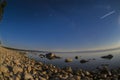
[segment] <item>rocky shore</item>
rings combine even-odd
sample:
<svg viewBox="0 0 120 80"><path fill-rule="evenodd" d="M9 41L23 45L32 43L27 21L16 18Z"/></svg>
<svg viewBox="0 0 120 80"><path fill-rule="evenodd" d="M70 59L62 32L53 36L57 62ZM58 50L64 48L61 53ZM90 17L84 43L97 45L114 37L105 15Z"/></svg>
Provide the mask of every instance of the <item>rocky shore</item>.
<svg viewBox="0 0 120 80"><path fill-rule="evenodd" d="M76 70L75 71L71 69L71 67L60 68L55 66L51 64L48 65L41 62L36 62L36 61L25 56L25 54L21 52L13 50L11 50L0 47L0 80L120 80L120 68L116 69L113 69L109 70L107 66L99 67L97 70L93 71L88 71L80 69Z"/></svg>

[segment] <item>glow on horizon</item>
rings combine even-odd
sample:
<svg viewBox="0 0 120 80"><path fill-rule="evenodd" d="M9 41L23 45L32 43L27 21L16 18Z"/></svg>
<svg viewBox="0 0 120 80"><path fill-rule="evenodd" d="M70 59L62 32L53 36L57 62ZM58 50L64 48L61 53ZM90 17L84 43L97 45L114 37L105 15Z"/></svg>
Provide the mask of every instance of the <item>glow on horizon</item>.
<svg viewBox="0 0 120 80"><path fill-rule="evenodd" d="M4 41L3 44L5 46L16 48L21 49L36 50L43 51L58 52L68 52L81 51L90 51L103 50L110 49L119 48L120 46L120 39L119 41L109 44L111 45L106 45L97 47L85 48L69 49L60 49L62 48L57 49L43 48L32 48L23 46L19 46L19 47L15 45L12 45L4 44Z"/></svg>

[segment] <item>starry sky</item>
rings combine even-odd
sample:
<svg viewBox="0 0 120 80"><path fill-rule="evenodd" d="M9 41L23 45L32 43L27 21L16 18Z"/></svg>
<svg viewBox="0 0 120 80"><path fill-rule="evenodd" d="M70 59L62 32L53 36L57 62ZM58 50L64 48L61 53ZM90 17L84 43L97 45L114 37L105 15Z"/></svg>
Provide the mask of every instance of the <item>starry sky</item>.
<svg viewBox="0 0 120 80"><path fill-rule="evenodd" d="M0 24L0 38L2 41L4 45L13 47L30 49L43 50L50 50L67 51L78 50L97 49L115 47L120 46L120 0L7 0L7 5L5 9L4 10L4 14L2 22Z"/></svg>

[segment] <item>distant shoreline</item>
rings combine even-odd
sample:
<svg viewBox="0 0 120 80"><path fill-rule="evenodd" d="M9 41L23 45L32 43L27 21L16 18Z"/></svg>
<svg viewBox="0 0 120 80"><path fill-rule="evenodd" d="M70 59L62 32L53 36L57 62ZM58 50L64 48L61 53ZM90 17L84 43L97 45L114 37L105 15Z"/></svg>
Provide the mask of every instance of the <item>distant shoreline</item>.
<svg viewBox="0 0 120 80"><path fill-rule="evenodd" d="M65 51L67 52L63 52L61 51L62 52L58 51L52 51L50 52L59 53L90 53L103 52L109 51L120 50L120 47L116 47L118 48L111 48L107 49L93 50L79 51L67 51L69 52ZM14 50L21 51L34 52L38 52L47 53L51 51L43 51L35 50L21 49L11 47L3 46L2 47L4 48Z"/></svg>

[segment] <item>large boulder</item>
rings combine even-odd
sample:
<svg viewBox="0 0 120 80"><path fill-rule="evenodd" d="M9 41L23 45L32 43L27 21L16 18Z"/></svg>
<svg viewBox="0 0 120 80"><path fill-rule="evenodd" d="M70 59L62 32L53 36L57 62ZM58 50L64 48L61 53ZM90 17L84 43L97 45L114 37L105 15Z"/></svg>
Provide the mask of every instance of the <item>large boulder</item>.
<svg viewBox="0 0 120 80"><path fill-rule="evenodd" d="M46 58L49 59L59 59L61 57L54 55L56 54L49 52L51 53L46 54Z"/></svg>

